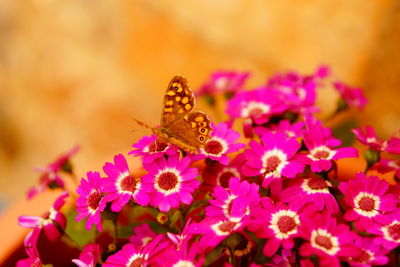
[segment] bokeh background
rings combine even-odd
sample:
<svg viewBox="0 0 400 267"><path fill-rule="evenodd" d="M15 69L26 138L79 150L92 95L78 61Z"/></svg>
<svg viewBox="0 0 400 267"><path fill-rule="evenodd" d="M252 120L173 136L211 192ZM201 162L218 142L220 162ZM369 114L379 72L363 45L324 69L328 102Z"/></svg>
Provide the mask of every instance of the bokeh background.
<svg viewBox="0 0 400 267"><path fill-rule="evenodd" d="M288 70L297 70L302 73L312 73L319 64L329 64L337 78L364 89L370 102L365 110L357 115L361 125L370 124L377 128L379 136L386 138L400 127L400 0L283 0L279 1L253 0L202 0L196 1L174 0L124 0L118 1L94 0L1 0L0 5L0 202L3 208L24 197L26 191L39 177L33 170L33 166L43 166L76 144L81 144L81 151L73 160L78 175L83 175L88 170L100 170L105 161L111 161L115 153L128 153L132 143L148 132L134 124L131 118L138 118L153 126L159 122L163 92L173 74L185 75L194 89L198 88L214 70L246 70L253 73L249 87L263 83L271 74ZM327 95L320 100L323 106L333 103L334 99Z"/></svg>

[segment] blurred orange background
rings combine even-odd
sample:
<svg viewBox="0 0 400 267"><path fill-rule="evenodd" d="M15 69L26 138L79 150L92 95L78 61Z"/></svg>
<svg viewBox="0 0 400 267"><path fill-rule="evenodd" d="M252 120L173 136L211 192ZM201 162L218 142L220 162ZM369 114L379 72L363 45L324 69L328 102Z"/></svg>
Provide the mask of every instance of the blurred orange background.
<svg viewBox="0 0 400 267"><path fill-rule="evenodd" d="M199 88L213 70L246 70L252 72L250 87L263 83L271 74L288 70L297 70L302 73L312 73L320 63L330 64L335 76L351 85L362 87L370 101L364 112L357 114L361 125L370 124L376 126L379 136L385 139L400 127L400 27L400 2L396 0L347 1L313 0L288 1L238 0L167 1L133 0L112 1L100 0L8 0L0 2L0 198L3 208L15 201L25 197L26 190L38 180L38 174L33 171L33 166L44 166L74 145L81 144L81 151L72 159L78 175L82 176L89 170L98 170L117 153L127 153L138 138L149 132L133 123L132 117L156 126L160 118L162 95L173 74L181 74L188 78L193 89ZM328 106L334 103L328 92L320 100L320 105Z"/></svg>

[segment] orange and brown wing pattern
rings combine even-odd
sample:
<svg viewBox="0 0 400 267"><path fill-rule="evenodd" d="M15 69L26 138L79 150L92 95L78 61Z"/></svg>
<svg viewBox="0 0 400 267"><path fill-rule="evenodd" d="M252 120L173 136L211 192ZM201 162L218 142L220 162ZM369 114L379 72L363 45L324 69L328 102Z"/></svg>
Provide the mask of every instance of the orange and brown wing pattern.
<svg viewBox="0 0 400 267"><path fill-rule="evenodd" d="M181 120L172 125L169 130L170 130L171 135L169 138L170 142L174 143L185 150L193 153L197 152L199 148L203 147L205 143L210 137L211 128L210 125L210 121L208 117L205 113L198 111L190 113Z"/></svg>
<svg viewBox="0 0 400 267"><path fill-rule="evenodd" d="M177 75L172 78L165 93L162 113L161 120L161 127L169 128L172 125L180 121L184 116L188 114L193 110L195 103L195 98L193 93L190 88L186 79L182 77Z"/></svg>

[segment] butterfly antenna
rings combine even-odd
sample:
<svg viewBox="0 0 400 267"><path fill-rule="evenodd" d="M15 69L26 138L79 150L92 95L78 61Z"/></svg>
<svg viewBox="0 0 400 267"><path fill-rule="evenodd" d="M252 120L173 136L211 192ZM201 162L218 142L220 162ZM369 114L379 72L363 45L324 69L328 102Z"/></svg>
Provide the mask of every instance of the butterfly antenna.
<svg viewBox="0 0 400 267"><path fill-rule="evenodd" d="M152 130L153 132L153 127L150 126L145 123L134 118L132 118L133 121L137 123L137 124L141 126Z"/></svg>

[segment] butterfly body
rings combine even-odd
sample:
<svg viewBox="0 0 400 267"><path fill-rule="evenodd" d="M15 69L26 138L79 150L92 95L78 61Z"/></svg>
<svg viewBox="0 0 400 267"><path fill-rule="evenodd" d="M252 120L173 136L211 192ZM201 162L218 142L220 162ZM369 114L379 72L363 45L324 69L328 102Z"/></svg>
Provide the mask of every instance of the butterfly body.
<svg viewBox="0 0 400 267"><path fill-rule="evenodd" d="M180 76L174 76L170 82L164 96L164 103L159 127L150 127L142 123L141 124L150 128L153 132L161 141L174 144L188 152L195 153L202 147L210 137L210 133L211 129L210 125L210 121L208 117L205 113L198 111L193 111L195 104L195 98L193 93L189 87L186 79Z"/></svg>

